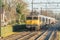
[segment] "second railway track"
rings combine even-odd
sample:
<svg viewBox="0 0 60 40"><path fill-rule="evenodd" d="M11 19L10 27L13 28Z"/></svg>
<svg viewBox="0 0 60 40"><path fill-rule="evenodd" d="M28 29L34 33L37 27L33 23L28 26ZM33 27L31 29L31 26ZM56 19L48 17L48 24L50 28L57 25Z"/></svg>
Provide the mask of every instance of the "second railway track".
<svg viewBox="0 0 60 40"><path fill-rule="evenodd" d="M40 31L28 32L24 32L18 33L14 35L10 36L6 38L3 39L5 40L55 40L53 39L57 37L55 37L56 33L55 29L51 28L47 29L49 30L44 31Z"/></svg>

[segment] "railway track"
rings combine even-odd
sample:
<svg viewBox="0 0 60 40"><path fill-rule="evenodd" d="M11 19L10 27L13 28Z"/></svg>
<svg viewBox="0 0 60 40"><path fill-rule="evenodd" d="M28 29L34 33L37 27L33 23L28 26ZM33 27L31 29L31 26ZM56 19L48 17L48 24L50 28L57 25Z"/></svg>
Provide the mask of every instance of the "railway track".
<svg viewBox="0 0 60 40"><path fill-rule="evenodd" d="M24 32L18 33L16 34L3 39L4 40L55 40L56 36L56 30L52 28L47 29L49 30L44 31L40 31L28 32Z"/></svg>
<svg viewBox="0 0 60 40"><path fill-rule="evenodd" d="M53 38L55 34L55 32L49 31L51 32L45 31L47 32L35 32L23 34L21 35L20 33L19 36L17 35L14 37L3 39L6 40L53 40L55 38Z"/></svg>
<svg viewBox="0 0 60 40"><path fill-rule="evenodd" d="M57 40L57 31L53 31L49 39L50 40Z"/></svg>
<svg viewBox="0 0 60 40"><path fill-rule="evenodd" d="M29 40L35 40L36 39L44 33L45 32L38 32L36 35L28 39Z"/></svg>
<svg viewBox="0 0 60 40"><path fill-rule="evenodd" d="M21 32L23 33L18 33L14 35L12 35L8 37L3 39L4 40L13 40L18 39L19 36L20 38L24 36L28 35L32 32Z"/></svg>
<svg viewBox="0 0 60 40"><path fill-rule="evenodd" d="M49 30L44 33L39 37L36 39L34 40L55 40L56 38L56 29L50 28Z"/></svg>
<svg viewBox="0 0 60 40"><path fill-rule="evenodd" d="M46 31L46 32L36 39L34 40L44 40L48 33L48 31Z"/></svg>
<svg viewBox="0 0 60 40"><path fill-rule="evenodd" d="M32 37L38 33L39 32L34 32L30 34L18 39L16 40L26 40Z"/></svg>
<svg viewBox="0 0 60 40"><path fill-rule="evenodd" d="M46 32L36 32L38 33L34 32L36 33L31 33L31 34L26 36L22 38L16 39L19 40L41 40L46 39L44 38L48 35L46 34L50 35L50 32L53 33L51 31L49 32L48 33L48 29Z"/></svg>
<svg viewBox="0 0 60 40"><path fill-rule="evenodd" d="M24 33L25 32L18 33L14 35L9 36L8 37L1 40L20 40L20 38L23 38L24 39L23 37L27 37L25 39L29 39L30 37L29 37L30 35L31 37L38 34L38 32L26 32ZM42 33L41 31L40 33ZM29 36L28 36L29 35Z"/></svg>

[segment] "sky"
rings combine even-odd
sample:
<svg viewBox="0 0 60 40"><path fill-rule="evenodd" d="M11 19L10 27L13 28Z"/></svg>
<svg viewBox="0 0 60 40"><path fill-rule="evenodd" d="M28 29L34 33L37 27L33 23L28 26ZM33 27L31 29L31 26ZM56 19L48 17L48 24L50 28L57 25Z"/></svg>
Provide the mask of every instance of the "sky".
<svg viewBox="0 0 60 40"><path fill-rule="evenodd" d="M41 8L45 10L45 9L50 10L54 11L55 13L60 12L60 0L33 0L34 3L40 3L38 4L33 4L33 8L39 8L34 10L41 10ZM24 0L28 5L28 7L31 11L32 7L32 3L31 5L32 0ZM50 4L47 3L49 2ZM46 2L47 4L45 4ZM50 9L48 9L48 8L49 8Z"/></svg>

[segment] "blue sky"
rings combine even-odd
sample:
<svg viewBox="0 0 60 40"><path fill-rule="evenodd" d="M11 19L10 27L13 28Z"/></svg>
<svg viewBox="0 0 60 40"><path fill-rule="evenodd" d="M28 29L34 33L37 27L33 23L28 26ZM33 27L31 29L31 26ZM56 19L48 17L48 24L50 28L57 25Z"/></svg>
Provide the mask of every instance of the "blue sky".
<svg viewBox="0 0 60 40"><path fill-rule="evenodd" d="M39 8L35 10L41 10L41 8L44 9L49 8L49 10L51 10L55 12L60 12L60 9L58 8L60 8L60 0L33 0L34 2L35 3L39 3L41 4L34 4L33 7L35 8ZM27 2L29 7L28 7L31 11L32 7L32 3L31 5L32 0L25 0L25 2ZM46 3L51 2L49 3L53 2L57 2L58 4L59 2L58 6L56 3L55 4L51 3L53 4L42 4L41 2L45 3L44 2ZM52 9L52 8L56 8L57 9Z"/></svg>

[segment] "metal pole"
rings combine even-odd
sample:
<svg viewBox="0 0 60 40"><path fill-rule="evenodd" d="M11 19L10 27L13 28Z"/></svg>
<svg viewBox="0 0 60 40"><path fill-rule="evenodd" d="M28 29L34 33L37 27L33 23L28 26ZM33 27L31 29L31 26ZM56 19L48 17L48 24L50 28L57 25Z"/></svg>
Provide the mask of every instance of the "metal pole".
<svg viewBox="0 0 60 40"><path fill-rule="evenodd" d="M55 14L55 18L56 20L56 16Z"/></svg>
<svg viewBox="0 0 60 40"><path fill-rule="evenodd" d="M2 0L0 0L0 37L1 35L1 20L2 8Z"/></svg>
<svg viewBox="0 0 60 40"><path fill-rule="evenodd" d="M33 13L33 0L32 1L32 15Z"/></svg>
<svg viewBox="0 0 60 40"><path fill-rule="evenodd" d="M42 7L41 9L41 16L42 14Z"/></svg>

